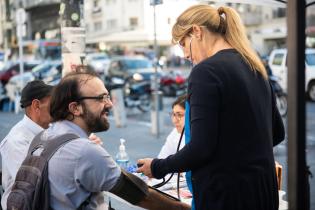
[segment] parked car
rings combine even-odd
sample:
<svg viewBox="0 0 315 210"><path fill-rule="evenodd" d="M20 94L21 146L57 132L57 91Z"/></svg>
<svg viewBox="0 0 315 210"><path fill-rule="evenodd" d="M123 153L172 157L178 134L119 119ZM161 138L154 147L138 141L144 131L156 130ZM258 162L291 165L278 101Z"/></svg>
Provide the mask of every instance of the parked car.
<svg viewBox="0 0 315 210"><path fill-rule="evenodd" d="M31 71L35 78L41 80L47 79L49 77L57 74L61 74L62 66L62 61L58 60L60 61L48 61L33 68L32 71Z"/></svg>
<svg viewBox="0 0 315 210"><path fill-rule="evenodd" d="M18 63L13 63L15 64L11 65L7 68L0 72L0 80L4 86L8 81L9 81L11 77L20 73L20 64ZM28 61L23 63L25 72L29 71L37 65L39 64L39 61Z"/></svg>
<svg viewBox="0 0 315 210"><path fill-rule="evenodd" d="M23 79L23 86L27 84L27 83L36 79L41 80L42 80L46 83L50 83L52 81L56 79L56 77L61 77L61 73L62 63L61 61L47 61L43 63L36 66L30 71L25 72L22 74L18 74L11 77L9 81L6 85L7 86L9 85L11 90L12 88L14 92L17 89L21 90L21 82Z"/></svg>
<svg viewBox="0 0 315 210"><path fill-rule="evenodd" d="M107 71L110 61L109 57L104 53L90 53L92 54L87 54L86 58L87 64L91 66L95 71L101 75L106 74L107 74Z"/></svg>
<svg viewBox="0 0 315 210"><path fill-rule="evenodd" d="M118 56L120 57L116 57L112 58L109 65L107 77L116 77L126 79L130 77L131 77L136 80L150 80L151 78L155 73L155 69L151 61L145 57L141 56ZM158 75L159 77L163 74L160 68L158 68Z"/></svg>
<svg viewBox="0 0 315 210"><path fill-rule="evenodd" d="M269 65L272 70L273 74L278 77L279 77L279 83L285 92L287 92L287 76L288 78L287 69L287 49L276 49L271 52L271 53L269 57ZM308 96L310 100L315 101L315 49L308 48L305 52L305 88L307 95Z"/></svg>
<svg viewBox="0 0 315 210"><path fill-rule="evenodd" d="M0 72L5 65L5 56L4 52L1 52L0 50Z"/></svg>

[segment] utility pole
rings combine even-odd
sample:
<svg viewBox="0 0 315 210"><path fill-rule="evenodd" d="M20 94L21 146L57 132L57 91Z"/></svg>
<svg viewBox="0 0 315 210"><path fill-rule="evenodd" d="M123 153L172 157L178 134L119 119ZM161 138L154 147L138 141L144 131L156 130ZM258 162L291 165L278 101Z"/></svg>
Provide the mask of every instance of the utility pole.
<svg viewBox="0 0 315 210"><path fill-rule="evenodd" d="M310 201L309 170L306 161L306 129L305 86L305 28L306 24L305 20L306 14L306 0L291 0L287 2L287 14L291 14L287 16L288 37L287 35L288 51L288 91L288 190L289 210L310 210Z"/></svg>
<svg viewBox="0 0 315 210"><path fill-rule="evenodd" d="M83 65L85 57L85 37L86 39L85 31L85 27L83 14L84 8L83 0L61 0L60 9L59 13L61 16L61 27L62 49L62 55L63 67L62 76L63 76L70 72L75 70L76 66Z"/></svg>
<svg viewBox="0 0 315 210"><path fill-rule="evenodd" d="M2 39L4 51L7 53L8 45L8 38L7 28L7 24L10 20L10 15L9 0L5 0L0 3L0 9L2 9L1 13L0 14L0 20L2 21L1 23L2 29L1 27L2 33Z"/></svg>
<svg viewBox="0 0 315 210"><path fill-rule="evenodd" d="M158 51L156 29L156 5L162 4L164 2L161 0L150 0L150 5L153 6L154 24L154 53L155 51L154 66L155 70L154 79L152 86L153 92L153 104L154 102L153 108L154 108L151 112L151 125L152 125L151 129L152 133L156 135L158 139L160 132L160 119L159 114L160 110L159 103L161 95L159 91L157 68L158 68Z"/></svg>

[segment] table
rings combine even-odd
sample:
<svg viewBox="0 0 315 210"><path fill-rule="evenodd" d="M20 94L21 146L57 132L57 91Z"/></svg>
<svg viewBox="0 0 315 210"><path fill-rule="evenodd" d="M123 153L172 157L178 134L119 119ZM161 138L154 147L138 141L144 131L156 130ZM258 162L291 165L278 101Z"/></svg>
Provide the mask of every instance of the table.
<svg viewBox="0 0 315 210"><path fill-rule="evenodd" d="M171 181L158 189L160 190L171 195L175 197L177 197L177 176L173 175L175 176L170 180ZM191 199L192 199L187 192L189 192L184 177L180 179L180 189L181 201L186 203L190 205L191 203ZM107 196L121 203L121 204L125 206L125 209L133 209L138 210L142 209L142 208L134 206L120 198L110 193L106 193ZM288 202L283 199L284 195L285 196L286 192L280 190L279 193L279 210L288 210ZM148 185L154 185L161 182L161 180L153 179L149 179L145 177L141 177L142 179L148 183ZM117 208L117 210L121 210L121 208Z"/></svg>

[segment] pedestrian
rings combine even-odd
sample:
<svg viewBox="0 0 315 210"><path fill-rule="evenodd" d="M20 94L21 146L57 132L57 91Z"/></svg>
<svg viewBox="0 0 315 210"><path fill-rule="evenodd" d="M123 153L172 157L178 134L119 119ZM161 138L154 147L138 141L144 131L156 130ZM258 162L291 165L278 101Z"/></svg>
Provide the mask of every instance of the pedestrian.
<svg viewBox="0 0 315 210"><path fill-rule="evenodd" d="M30 144L33 138L44 129L48 128L51 121L49 110L50 97L53 86L48 85L38 79L34 81L30 82L23 88L21 95L20 106L25 109L25 113L23 119L16 124L2 141L0 145L0 151L2 158L2 186L4 190L4 193L1 200L1 205L4 210L6 210L6 203L7 199L15 180L16 174L22 162L25 158Z"/></svg>
<svg viewBox="0 0 315 210"><path fill-rule="evenodd" d="M108 118L109 111L113 106L109 94L102 81L95 73L89 71L68 73L53 90L50 107L50 113L53 121L51 126L42 133L41 138L42 141L52 141L57 137L69 133L74 133L80 137L67 143L59 149L50 159L48 165L48 176L50 188L50 204L52 209L59 210L64 210L79 209L84 203L84 209L98 209L105 203L102 193L104 191L109 191L123 198L131 203L145 208L154 209L191 209L188 205L169 199L153 190L148 188L140 179L120 169L112 158L105 149L95 144L88 140L88 135L93 132L100 132L108 130L110 125ZM129 181L136 180L136 182Z"/></svg>
<svg viewBox="0 0 315 210"><path fill-rule="evenodd" d="M158 158L165 158L176 153L178 147L178 151L179 150L183 148L185 143L185 138L183 134L182 139L180 139L184 128L185 120L185 107L186 95L181 95L183 96L180 96L173 102L172 107L172 111L170 114L172 122L174 126L173 130L170 133L167 137L165 142L161 150L158 155ZM179 143L180 140L180 145Z"/></svg>
<svg viewBox="0 0 315 210"><path fill-rule="evenodd" d="M279 203L273 147L284 139L284 126L276 106L275 98L269 82L265 68L255 52L251 47L240 18L236 11L229 7L221 7L217 9L208 5L197 5L189 8L178 17L172 29L173 42L179 44L183 49L185 58L189 59L194 65L188 80L188 93L186 105L186 121L190 123L185 125L186 145L177 153L164 159L154 159L148 158L138 160L138 164L144 164L137 170L150 177L161 178L169 173L176 172L191 171L191 177L193 196L194 200L192 209L202 210L206 209L237 210L249 209L254 210L277 210Z"/></svg>

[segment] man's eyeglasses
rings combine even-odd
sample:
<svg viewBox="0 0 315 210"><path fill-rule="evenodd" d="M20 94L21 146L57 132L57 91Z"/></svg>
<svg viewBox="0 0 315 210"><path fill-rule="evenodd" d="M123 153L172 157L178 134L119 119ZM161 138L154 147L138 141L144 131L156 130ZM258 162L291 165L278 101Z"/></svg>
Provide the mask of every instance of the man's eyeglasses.
<svg viewBox="0 0 315 210"><path fill-rule="evenodd" d="M111 99L110 95L106 94L101 94L103 95L95 96L84 96L77 99L79 101L88 99L92 99L96 100L100 102L109 102Z"/></svg>
<svg viewBox="0 0 315 210"><path fill-rule="evenodd" d="M170 112L169 114L171 118L176 118L174 119L181 120L184 116L184 114L182 113L178 113Z"/></svg>

